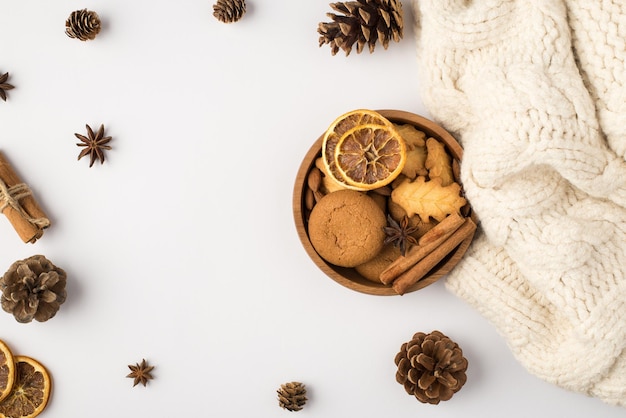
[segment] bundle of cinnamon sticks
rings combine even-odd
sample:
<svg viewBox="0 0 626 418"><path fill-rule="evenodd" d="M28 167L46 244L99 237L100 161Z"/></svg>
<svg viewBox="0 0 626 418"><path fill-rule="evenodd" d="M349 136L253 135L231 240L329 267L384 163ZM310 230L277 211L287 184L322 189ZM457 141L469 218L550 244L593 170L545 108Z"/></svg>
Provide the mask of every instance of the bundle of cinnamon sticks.
<svg viewBox="0 0 626 418"><path fill-rule="evenodd" d="M43 230L50 226L50 221L37 202L34 198L30 189L20 178L6 159L4 155L0 151L0 210L8 219L24 243L33 243L43 235Z"/></svg>
<svg viewBox="0 0 626 418"><path fill-rule="evenodd" d="M404 256L401 256L388 266L380 275L381 282L392 287L399 295L403 295L408 289L424 277L462 242L474 233L477 227L471 218L455 213L449 215L437 225L423 235L418 241L418 245L411 247Z"/></svg>

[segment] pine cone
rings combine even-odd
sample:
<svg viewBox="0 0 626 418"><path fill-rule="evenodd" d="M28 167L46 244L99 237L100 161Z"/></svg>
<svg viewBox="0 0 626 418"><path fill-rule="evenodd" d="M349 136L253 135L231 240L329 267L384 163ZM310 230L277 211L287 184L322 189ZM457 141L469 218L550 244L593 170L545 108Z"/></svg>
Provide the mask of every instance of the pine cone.
<svg viewBox="0 0 626 418"><path fill-rule="evenodd" d="M97 13L86 9L83 9L72 12L65 24L66 28L66 34L71 38L76 38L82 41L93 40L97 36L101 29L101 22Z"/></svg>
<svg viewBox="0 0 626 418"><path fill-rule="evenodd" d="M0 278L1 300L2 307L7 313L12 313L19 323L28 323L34 319L40 322L44 322L54 316L66 298L66 275L65 271L57 267L42 255L35 255L25 259L14 262L6 273Z"/></svg>
<svg viewBox="0 0 626 418"><path fill-rule="evenodd" d="M354 1L330 3L332 9L342 14L327 13L333 22L320 23L318 27L319 39L319 46L329 43L332 55L336 54L340 49L344 50L347 57L351 51L352 47L356 42L357 53L361 53L367 43L369 52L373 53L376 44L379 40L386 50L391 39L398 43L403 36L403 15L402 4L400 0L358 0Z"/></svg>
<svg viewBox="0 0 626 418"><path fill-rule="evenodd" d="M242 18L246 10L246 5L245 0L218 0L216 4L213 7L213 14L216 18L222 22L227 23L232 23L237 21Z"/></svg>
<svg viewBox="0 0 626 418"><path fill-rule="evenodd" d="M441 401L449 400L466 382L466 372L468 365L467 359L463 355L461 348L454 342L439 331L434 331L430 334L416 333L408 343L404 343L395 358L395 363L398 367L396 378L397 382L403 385L407 393L415 396L421 403L437 404Z"/></svg>
<svg viewBox="0 0 626 418"><path fill-rule="evenodd" d="M281 385L280 389L277 390L278 396L279 406L290 411L297 411L301 410L307 401L305 385L299 382L290 382Z"/></svg>

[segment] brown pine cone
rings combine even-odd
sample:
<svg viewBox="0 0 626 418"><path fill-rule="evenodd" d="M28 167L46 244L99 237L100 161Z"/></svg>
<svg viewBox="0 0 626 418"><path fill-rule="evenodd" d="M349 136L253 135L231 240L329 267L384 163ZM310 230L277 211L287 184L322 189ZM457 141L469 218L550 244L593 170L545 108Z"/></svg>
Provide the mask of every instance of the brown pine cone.
<svg viewBox="0 0 626 418"><path fill-rule="evenodd" d="M386 50L391 39L398 43L403 36L403 15L402 4L400 0L358 0L354 1L331 3L331 8L342 15L327 12L327 16L331 18L333 22L320 23L318 27L319 39L319 46L330 44L332 56L342 49L347 57L351 51L355 42L357 53L361 53L367 44L370 53L373 53L376 43L380 42Z"/></svg>
<svg viewBox="0 0 626 418"><path fill-rule="evenodd" d="M396 376L397 382L403 385L407 393L415 396L421 403L437 404L441 401L449 400L466 382L466 372L468 365L467 359L463 355L461 347L439 331L434 331L429 334L420 332L415 334L410 342L402 344L400 352L395 356L395 364L399 367Z"/></svg>
<svg viewBox="0 0 626 418"><path fill-rule="evenodd" d="M278 396L279 406L290 411L297 411L301 410L307 401L305 385L299 382L290 382L281 385L281 387L277 390Z"/></svg>
<svg viewBox="0 0 626 418"><path fill-rule="evenodd" d="M65 271L57 267L42 255L35 255L25 259L14 262L6 273L0 278L1 302L2 307L7 313L12 313L19 323L28 323L34 319L40 322L46 321L55 315L66 298L66 275Z"/></svg>
<svg viewBox="0 0 626 418"><path fill-rule="evenodd" d="M66 28L66 34L71 38L76 38L82 41L93 40L97 36L101 29L101 22L97 13L86 9L78 10L71 13L65 24Z"/></svg>
<svg viewBox="0 0 626 418"><path fill-rule="evenodd" d="M224 23L232 23L237 21L242 18L246 10L246 5L245 0L218 0L216 4L213 7L213 16L219 20Z"/></svg>

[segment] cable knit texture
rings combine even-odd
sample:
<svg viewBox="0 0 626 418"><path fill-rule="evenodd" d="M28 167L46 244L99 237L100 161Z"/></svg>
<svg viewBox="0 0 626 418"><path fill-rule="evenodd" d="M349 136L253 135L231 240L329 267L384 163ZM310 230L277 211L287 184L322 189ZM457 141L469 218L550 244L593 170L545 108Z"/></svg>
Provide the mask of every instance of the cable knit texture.
<svg viewBox="0 0 626 418"><path fill-rule="evenodd" d="M618 0L581 1L577 0L414 0L422 98L433 117L455 135L465 148L461 176L466 193L481 222L481 230L461 263L448 275L446 286L478 309L498 328L521 363L533 374L565 388L597 397L609 403L626 406L626 83L626 7Z"/></svg>

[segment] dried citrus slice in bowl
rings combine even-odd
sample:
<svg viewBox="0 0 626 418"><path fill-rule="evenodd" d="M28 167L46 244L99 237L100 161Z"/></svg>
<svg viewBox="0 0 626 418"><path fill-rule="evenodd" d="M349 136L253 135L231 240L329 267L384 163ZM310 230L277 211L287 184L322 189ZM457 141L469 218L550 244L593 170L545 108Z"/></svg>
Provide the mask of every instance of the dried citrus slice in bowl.
<svg viewBox="0 0 626 418"><path fill-rule="evenodd" d="M341 176L345 183L361 190L372 190L387 185L397 177L403 170L407 155L405 143L393 125L362 124L351 129L341 136L335 148L334 162Z"/></svg>
<svg viewBox="0 0 626 418"><path fill-rule="evenodd" d="M330 125L323 136L322 145L322 159L326 170L337 183L343 187L352 189L363 190L356 186L350 185L344 179L335 162L335 155L336 147L340 140L346 133L359 126L368 125L376 125L385 126L394 129L393 124L386 118L379 113L375 111L364 109L358 109L343 114L335 119Z"/></svg>
<svg viewBox="0 0 626 418"><path fill-rule="evenodd" d="M40 414L46 406L50 396L51 390L51 380L49 374L43 365L31 358L26 356L15 356L16 378L12 388L9 394L4 400L0 402L0 418L31 418Z"/></svg>
<svg viewBox="0 0 626 418"><path fill-rule="evenodd" d="M0 401L8 396L14 383L16 374L16 369L13 355L7 345L2 341L0 341Z"/></svg>

